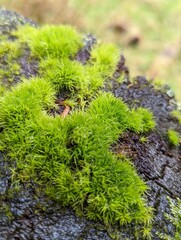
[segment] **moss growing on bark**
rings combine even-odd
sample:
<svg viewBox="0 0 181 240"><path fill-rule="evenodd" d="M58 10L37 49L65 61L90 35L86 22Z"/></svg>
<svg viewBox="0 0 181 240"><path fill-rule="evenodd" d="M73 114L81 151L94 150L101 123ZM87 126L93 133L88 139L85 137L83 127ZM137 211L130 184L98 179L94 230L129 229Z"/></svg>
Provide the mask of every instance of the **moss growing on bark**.
<svg viewBox="0 0 181 240"><path fill-rule="evenodd" d="M115 156L110 150L111 145L125 130L131 130L139 133L150 131L155 125L151 112L145 109L130 110L124 102L116 98L110 93L105 93L102 89L105 81L114 73L119 56L116 48L111 45L96 46L88 63L83 65L75 60L75 55L82 46L81 36L71 27L64 27L47 26L39 29L25 27L14 33L20 40L16 40L18 52L20 42L26 42L31 50L31 54L39 59L40 63L39 77L23 81L9 91L6 91L0 101L0 125L2 132L0 137L1 147L11 158L17 162L15 171L20 181L26 181L33 179L46 187L45 191L48 196L61 202L63 206L72 206L77 213L83 212L90 219L103 221L107 225L134 223L140 227L144 237L150 234L149 229L152 217L152 210L146 204L144 197L147 187L138 175L129 160ZM64 105L63 115L59 108Z"/></svg>
<svg viewBox="0 0 181 240"><path fill-rule="evenodd" d="M172 199L168 197L169 207L171 211L170 214L166 213L165 214L166 219L173 225L175 229L174 234L174 236L170 236L169 232L167 233L157 233L160 239L165 240L180 240L181 238L181 199L177 198L177 199L173 201Z"/></svg>
<svg viewBox="0 0 181 240"><path fill-rule="evenodd" d="M168 139L170 144L174 146L178 146L180 143L180 138L179 133L174 130L170 129L168 131Z"/></svg>
<svg viewBox="0 0 181 240"><path fill-rule="evenodd" d="M172 111L171 115L177 119L180 124L181 124L181 112L177 110L173 110L175 111Z"/></svg>

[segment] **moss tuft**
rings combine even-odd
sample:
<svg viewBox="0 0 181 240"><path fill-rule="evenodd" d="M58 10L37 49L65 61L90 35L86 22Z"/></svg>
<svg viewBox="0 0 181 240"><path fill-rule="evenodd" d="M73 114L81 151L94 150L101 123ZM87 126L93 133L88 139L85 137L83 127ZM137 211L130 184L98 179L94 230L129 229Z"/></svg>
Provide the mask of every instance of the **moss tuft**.
<svg viewBox="0 0 181 240"><path fill-rule="evenodd" d="M171 113L174 118L175 116L176 120L177 118L178 120L181 125L181 112L177 110L173 110L175 111L171 111L173 112Z"/></svg>
<svg viewBox="0 0 181 240"><path fill-rule="evenodd" d="M72 59L82 45L80 36L73 28L65 26L46 26L38 29L25 27L14 33L19 38L19 42L26 42L32 51L32 56L37 56L40 61L40 68L39 77L24 80L9 91L6 91L0 101L0 126L2 130L0 137L1 149L7 152L10 157L17 162L16 168L12 171L17 173L19 181L26 181L33 178L40 185L46 186L45 192L49 197L61 202L65 206L72 206L78 214L82 212L90 219L103 221L107 225L134 223L146 230L150 224L152 216L152 209L147 207L144 195L147 187L137 174L132 164L125 158L118 158L111 152L110 147L118 138L120 134L127 130L131 130L139 133L150 131L155 125L152 114L147 110L142 108L130 110L124 102L114 97L111 93L107 93L102 90L105 82L113 73L119 60L119 53L114 45L101 45L96 47L89 62L84 65ZM71 112L64 119L60 114L50 115L51 109L60 109L58 102L66 91L66 95L63 99L65 105L72 107ZM18 67L14 64L13 71L17 71Z"/></svg>
<svg viewBox="0 0 181 240"><path fill-rule="evenodd" d="M95 48L92 51L90 62L91 64L95 64L97 67L102 76L112 76L115 70L116 70L116 66L120 58L120 52L118 48L115 45L111 44L103 44L99 45Z"/></svg>
<svg viewBox="0 0 181 240"><path fill-rule="evenodd" d="M175 130L169 129L168 132L168 138L171 145L178 146L180 143L180 139L179 132L178 134Z"/></svg>
<svg viewBox="0 0 181 240"><path fill-rule="evenodd" d="M141 107L136 110L134 108L131 112L131 117L130 115L129 120L130 124L129 129L134 131L138 133L147 132L155 128L155 122L153 118L153 114L147 109L141 108Z"/></svg>
<svg viewBox="0 0 181 240"><path fill-rule="evenodd" d="M29 119L38 118L42 109L46 109L48 106L53 105L54 95L55 93L51 85L47 82L40 78L35 78L30 81L26 80L22 83L13 88L11 92L6 92L3 98L0 99L0 103L1 107L0 112L0 126L5 128L9 128L13 129L20 125Z"/></svg>
<svg viewBox="0 0 181 240"><path fill-rule="evenodd" d="M25 42L29 42L28 43L34 55L40 58L50 57L55 58L61 59L62 58L68 58L75 55L82 45L81 36L75 29L69 26L58 26L48 25L42 27L38 29L28 26L22 27L19 31L15 33L15 36L19 37L21 41Z"/></svg>

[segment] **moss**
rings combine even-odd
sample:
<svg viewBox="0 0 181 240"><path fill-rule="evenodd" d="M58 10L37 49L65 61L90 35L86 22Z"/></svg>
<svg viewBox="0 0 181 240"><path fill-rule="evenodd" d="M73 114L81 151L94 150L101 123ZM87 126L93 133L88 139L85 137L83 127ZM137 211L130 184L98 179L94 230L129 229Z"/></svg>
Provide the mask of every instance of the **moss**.
<svg viewBox="0 0 181 240"><path fill-rule="evenodd" d="M154 81L152 81L154 85L154 87L156 90L160 90L163 91L165 84L163 80L161 79L155 78Z"/></svg>
<svg viewBox="0 0 181 240"><path fill-rule="evenodd" d="M134 108L131 112L130 120L131 118L129 129L139 133L146 132L150 131L150 130L154 129L155 125L155 121L154 121L152 113L147 109L141 108L141 107L135 110Z"/></svg>
<svg viewBox="0 0 181 240"><path fill-rule="evenodd" d="M42 61L40 66L42 71L42 76L45 76L48 81L52 82L57 92L58 91L68 91L69 93L69 97L78 101L88 100L88 99L92 98L93 95L95 95L96 90L103 86L103 79L98 75L96 70L95 69L91 69L91 71L88 67L84 67L81 63L67 59L57 60L59 59L52 59L48 58L47 60L43 61ZM90 80L94 77L94 82ZM45 72L45 69L49 69L47 70Z"/></svg>
<svg viewBox="0 0 181 240"><path fill-rule="evenodd" d="M9 223L13 220L14 216L13 218L13 213L12 213L9 205L8 204L4 204L0 206L0 210L1 216L5 217L6 218L7 218Z"/></svg>
<svg viewBox="0 0 181 240"><path fill-rule="evenodd" d="M170 210L170 214L166 213L165 214L166 219L172 224L175 228L174 236L171 236L169 232L165 233L157 233L160 239L167 240L180 240L181 238L181 199L177 198L176 200L172 200L172 199L168 197L169 207L171 211Z"/></svg>
<svg viewBox="0 0 181 240"><path fill-rule="evenodd" d="M178 146L180 143L180 138L179 133L178 133L175 131L171 129L169 129L168 132L168 138L171 145Z"/></svg>
<svg viewBox="0 0 181 240"><path fill-rule="evenodd" d="M171 115L177 119L178 119L178 120L181 125L181 112L177 110L173 110L175 111L172 111Z"/></svg>
<svg viewBox="0 0 181 240"><path fill-rule="evenodd" d="M155 121L154 121L152 113L147 109L141 108L141 107L137 109L137 113L139 114L142 121L142 127L141 131L143 132L147 132L153 129L154 129L155 125Z"/></svg>
<svg viewBox="0 0 181 240"><path fill-rule="evenodd" d="M9 58L11 55L11 60L14 56L14 59L17 55L18 57L18 54L20 51L18 44L16 42L2 41L1 44L1 48L0 53L1 51L1 56L5 55L3 54L8 54Z"/></svg>
<svg viewBox="0 0 181 240"><path fill-rule="evenodd" d="M150 235L148 230L152 217L152 209L147 206L144 197L147 187L137 174L132 164L125 157L119 158L110 151L111 144L126 130L130 130L140 133L149 131L154 128L155 123L151 112L142 108L130 110L124 102L116 98L110 93L103 92L102 88L105 82L115 70L119 55L116 47L112 45L98 45L92 53L92 57L86 66L76 62L73 57L82 45L80 35L70 27L45 26L39 29L25 27L14 33L19 39L18 44L26 41L33 54L40 59L40 71L39 76L30 80L25 79L10 91L6 91L0 101L0 126L3 130L0 136L1 149L7 152L11 159L16 160L16 168L12 171L19 181L27 181L34 178L39 185L46 186L45 191L49 197L55 199L65 206L71 206L78 214L83 213L90 219L103 221L107 225L134 223L139 226L140 232L144 232L143 236ZM58 109L59 95L66 93L64 104L73 107L71 113L64 118L57 114L53 117L50 113L52 109ZM14 73L18 70L18 66L14 65L12 67Z"/></svg>
<svg viewBox="0 0 181 240"><path fill-rule="evenodd" d="M145 136L141 136L139 140L141 143L146 143L148 140L149 139Z"/></svg>
<svg viewBox="0 0 181 240"><path fill-rule="evenodd" d="M111 44L102 44L100 45L99 45L95 48L92 51L90 62L92 65L92 63L96 65L98 69L98 70L102 75L103 76L112 76L115 70L116 70L116 66L120 58L120 52L118 48L115 45Z"/></svg>
<svg viewBox="0 0 181 240"><path fill-rule="evenodd" d="M15 33L15 36L19 37L20 41L24 42L28 42L29 45L34 55L45 58L46 57L57 58L59 59L64 58L68 58L75 55L81 47L82 46L81 35L73 28L69 26L51 26L45 26L41 27L43 28L37 29L29 26L23 27L19 30L21 31Z"/></svg>
<svg viewBox="0 0 181 240"><path fill-rule="evenodd" d="M2 87L0 93L1 97L2 96L6 89L10 89L18 80L20 78L21 72L21 67L19 63L18 64L18 60L22 53L22 47L19 42L10 42L3 40L0 44L0 56L1 54L0 61L0 84Z"/></svg>

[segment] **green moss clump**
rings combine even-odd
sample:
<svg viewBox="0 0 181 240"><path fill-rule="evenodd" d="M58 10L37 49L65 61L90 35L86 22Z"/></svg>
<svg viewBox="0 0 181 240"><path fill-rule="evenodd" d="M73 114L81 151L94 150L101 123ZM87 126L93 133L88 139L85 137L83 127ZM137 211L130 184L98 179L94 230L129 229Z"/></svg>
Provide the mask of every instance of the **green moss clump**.
<svg viewBox="0 0 181 240"><path fill-rule="evenodd" d="M118 59L117 50L111 45L97 46L94 51L90 60L86 66L71 59L81 47L80 35L73 29L69 27L61 27L48 26L38 29L24 27L14 34L20 37L20 42L26 40L33 54L40 59L40 72L38 77L23 81L9 91L6 91L0 101L0 126L2 130L0 137L1 148L17 163L15 171L20 181L26 181L33 178L39 185L46 186L45 191L48 196L60 202L65 206L71 206L78 213L82 212L90 219L103 221L107 225L134 223L144 232L144 236L149 235L150 231L146 231L150 226L152 215L152 209L145 204L144 193L148 188L138 175L129 160L115 156L110 150L111 145L125 130L131 130L139 133L148 131L154 128L155 124L151 113L145 109L130 110L124 102L116 98L110 93L103 92L101 88L108 77L114 72ZM56 97L66 91L67 92L66 103L75 107L65 118L57 114L53 116L49 114L52 108L57 109Z"/></svg>
<svg viewBox="0 0 181 240"><path fill-rule="evenodd" d="M115 69L120 57L120 52L118 48L115 45L111 44L101 44L103 45L99 45L95 48L92 51L90 62L91 63L95 64L97 66L97 70L103 75L101 76L112 76L115 70Z"/></svg>
<svg viewBox="0 0 181 240"><path fill-rule="evenodd" d="M171 145L178 146L180 142L180 137L178 133L176 131L169 129L168 132L168 138Z"/></svg>
<svg viewBox="0 0 181 240"><path fill-rule="evenodd" d="M91 99L99 89L103 86L104 80L100 75L100 73L93 67L88 66L84 66L80 63L76 61L72 61L68 59L63 59L61 60L49 58L41 62L40 66L41 70L41 75L49 81L52 82L54 87L56 91L67 91L69 95L73 100L81 103L80 106L85 101L87 101Z"/></svg>
<svg viewBox="0 0 181 240"><path fill-rule="evenodd" d="M54 92L52 86L47 82L40 78L35 78L30 81L26 80L22 83L13 88L12 91L5 93L3 98L0 99L1 106L5 106L0 110L0 126L4 128L15 128L19 125L30 119L38 118L42 109L48 106L53 105L54 96Z"/></svg>
<svg viewBox="0 0 181 240"><path fill-rule="evenodd" d="M81 35L73 28L69 26L48 26L48 25L42 27L38 29L28 26L24 27L21 28L20 31L15 33L15 36L19 37L20 41L24 42L28 42L28 44L32 51L35 56L40 57L44 57L42 58L48 57L61 59L62 58L68 58L75 55L81 47L82 46Z"/></svg>
<svg viewBox="0 0 181 240"><path fill-rule="evenodd" d="M173 110L175 111L171 111L173 112L171 113L174 118L175 116L176 120L177 118L178 120L181 125L181 112L177 110Z"/></svg>
<svg viewBox="0 0 181 240"><path fill-rule="evenodd" d="M121 132L125 130L129 127L129 110L124 103L107 93L103 93L92 102L86 112L82 112L76 111L65 119L59 117L53 118L42 110L52 101L51 89L47 89L47 83L40 79L34 79L30 82L25 82L19 85L10 92L6 94L1 102L0 119L1 125L5 128L2 141L4 147L11 157L17 160L17 169L20 179L24 181L30 178L38 178L40 184L46 184L47 188L46 191L48 195L57 200L66 206L70 205L78 212L83 210L86 204L85 213L90 219L97 219L102 220L107 224L115 224L117 220L121 225L134 221L139 223L149 224L151 219L151 209L146 207L146 204L141 197L147 188L143 181L139 178L130 162L122 159L117 159L109 150L110 144L116 140ZM40 89L37 89L37 83Z"/></svg>
<svg viewBox="0 0 181 240"><path fill-rule="evenodd" d="M150 130L154 129L155 125L155 121L154 121L152 113L147 109L141 108L141 107L135 110L134 108L131 112L130 120L131 119L132 119L130 124L129 129L139 133L146 132L150 131Z"/></svg>

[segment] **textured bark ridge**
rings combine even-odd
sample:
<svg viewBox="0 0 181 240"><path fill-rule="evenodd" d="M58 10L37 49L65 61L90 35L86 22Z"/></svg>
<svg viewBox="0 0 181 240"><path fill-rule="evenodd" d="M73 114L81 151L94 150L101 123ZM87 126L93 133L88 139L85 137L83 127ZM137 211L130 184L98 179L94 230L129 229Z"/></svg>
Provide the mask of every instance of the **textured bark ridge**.
<svg viewBox="0 0 181 240"><path fill-rule="evenodd" d="M155 216L154 231L162 229L166 227L171 231L173 231L172 227L164 217L164 213L169 211L167 199L167 195L174 199L181 196L181 147L175 148L170 147L166 138L166 133L169 128L173 128L179 132L181 132L181 126L177 120L170 113L178 107L173 96L169 96L170 89L166 85L164 90L155 90L152 84L143 77L137 77L133 85L129 82L124 83L119 87L114 90L115 96L123 98L125 102L131 106L138 107L140 106L148 108L153 112L156 120L157 126L156 130L147 136L147 143L140 143L140 136L133 133L128 133L121 137L118 142L116 147L116 151L125 152L131 157L138 171L150 187L150 191L148 197L149 203L156 209Z"/></svg>
<svg viewBox="0 0 181 240"><path fill-rule="evenodd" d="M126 74L125 81L121 83L117 83L113 80L109 80L112 84L112 88L105 87L107 91L111 91L118 98L120 98L131 107L137 108L141 106L147 108L153 112L157 125L155 130L148 134L145 134L146 141L142 142L140 134L129 132L124 133L112 147L113 152L123 154L131 158L138 172L149 186L150 189L147 195L149 205L155 208L155 216L153 226L153 239L160 239L155 232L161 232L165 227L172 236L175 229L164 216L164 212L170 213L167 199L167 195L174 200L178 197L181 198L181 146L175 147L170 146L167 137L167 131L171 128L175 130L181 134L181 126L178 120L172 116L171 112L178 108L174 98L170 93L170 89L166 87L159 90L155 89L153 82L147 80L143 77L137 77L134 82L129 82L128 70L125 66L125 61L122 56L119 63L114 77L119 76L123 72ZM12 187L12 175L11 168L14 163L9 163L1 152L0 160L0 239L4 240L9 239L58 239L65 240L80 239L95 240L102 239L107 240L112 238L107 232L107 228L100 223L89 221L82 217L77 217L71 209L62 208L59 204L49 200L41 193L36 191L36 186L32 183L20 186L18 184L16 189L16 181ZM29 24L36 27L36 24L14 12L0 9L0 35L5 37L13 41L15 37L10 33L20 25ZM29 50L24 46L24 55L18 59L21 66L20 73L14 77L15 83L21 81L22 76L27 78L34 76L38 73L38 61L29 57ZM84 48L77 55L76 59L85 65L90 56L90 51L96 41L92 35L88 35ZM135 239L132 233L134 226L128 226L119 230L119 239ZM6 69L6 60L5 56L0 56L0 66ZM6 85L6 79L3 80ZM114 229L110 230L114 233Z"/></svg>

